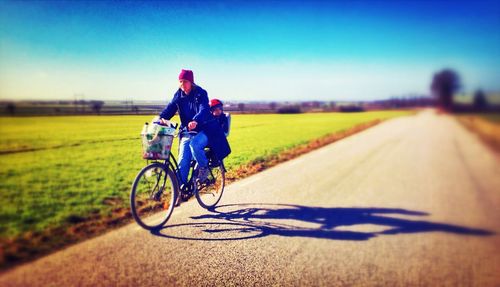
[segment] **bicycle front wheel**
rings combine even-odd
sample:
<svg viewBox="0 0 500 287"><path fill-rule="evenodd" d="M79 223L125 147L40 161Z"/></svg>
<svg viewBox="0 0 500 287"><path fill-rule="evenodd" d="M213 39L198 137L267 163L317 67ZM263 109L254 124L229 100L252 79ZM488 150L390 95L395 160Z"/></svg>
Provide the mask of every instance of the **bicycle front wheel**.
<svg viewBox="0 0 500 287"><path fill-rule="evenodd" d="M195 193L198 202L203 208L208 209L215 207L220 200L222 196L224 190L225 184L225 170L222 164L218 166L212 167L209 168L209 174L206 182L198 185L197 186Z"/></svg>
<svg viewBox="0 0 500 287"><path fill-rule="evenodd" d="M149 230L161 227L167 222L173 211L175 201L178 195L178 187L175 175L172 170L162 163L156 162L143 168L136 177L132 186L130 198L131 204L131 213L138 224L144 228Z"/></svg>

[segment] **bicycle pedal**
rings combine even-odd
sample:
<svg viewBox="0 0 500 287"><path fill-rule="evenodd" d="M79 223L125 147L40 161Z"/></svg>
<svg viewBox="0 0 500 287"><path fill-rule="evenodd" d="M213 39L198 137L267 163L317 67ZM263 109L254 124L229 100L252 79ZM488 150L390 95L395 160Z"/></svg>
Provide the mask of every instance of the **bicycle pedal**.
<svg viewBox="0 0 500 287"><path fill-rule="evenodd" d="M201 190L209 186L210 184L206 182L202 183L201 183L197 185L197 189L200 190Z"/></svg>
<svg viewBox="0 0 500 287"><path fill-rule="evenodd" d="M181 200L185 202L186 201L190 199L193 195L193 193L191 192L183 192L181 195Z"/></svg>

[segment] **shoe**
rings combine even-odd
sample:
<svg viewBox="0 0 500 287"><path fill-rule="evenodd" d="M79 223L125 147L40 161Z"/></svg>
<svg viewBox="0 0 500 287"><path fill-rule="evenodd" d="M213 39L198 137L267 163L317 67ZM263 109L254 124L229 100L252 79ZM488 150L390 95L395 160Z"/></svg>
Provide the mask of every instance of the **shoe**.
<svg viewBox="0 0 500 287"><path fill-rule="evenodd" d="M181 184L180 187L181 192L186 192L187 188L188 188L186 184Z"/></svg>
<svg viewBox="0 0 500 287"><path fill-rule="evenodd" d="M189 184L182 184L180 187L180 201L186 202L185 201L189 200L190 197L192 197L193 193L191 189Z"/></svg>
<svg viewBox="0 0 500 287"><path fill-rule="evenodd" d="M200 167L198 171L197 181L201 183L205 182L206 181L208 177L209 171L207 167Z"/></svg>

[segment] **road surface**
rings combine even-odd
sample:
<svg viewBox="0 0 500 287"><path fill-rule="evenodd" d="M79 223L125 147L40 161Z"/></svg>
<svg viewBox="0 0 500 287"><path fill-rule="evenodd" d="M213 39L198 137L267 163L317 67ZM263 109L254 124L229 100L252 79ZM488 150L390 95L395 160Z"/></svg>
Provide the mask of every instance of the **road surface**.
<svg viewBox="0 0 500 287"><path fill-rule="evenodd" d="M132 224L0 274L0 286L159 286L186 285L190 286L237 285L265 286L274 285L307 286L500 286L500 159L473 135L450 117L426 111L417 115L390 120L365 131L228 186L219 208L214 212L204 211L194 199L175 210L167 228L152 234Z"/></svg>

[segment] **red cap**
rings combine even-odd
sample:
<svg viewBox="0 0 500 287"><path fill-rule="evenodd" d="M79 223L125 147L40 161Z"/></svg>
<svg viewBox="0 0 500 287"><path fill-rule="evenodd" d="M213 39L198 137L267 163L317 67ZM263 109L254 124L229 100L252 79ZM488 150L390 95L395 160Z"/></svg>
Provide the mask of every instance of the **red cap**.
<svg viewBox="0 0 500 287"><path fill-rule="evenodd" d="M211 99L209 103L209 106L212 108L218 106L222 106L222 102L220 100L216 99Z"/></svg>
<svg viewBox="0 0 500 287"><path fill-rule="evenodd" d="M179 75L179 80L187 80L191 82L192 83L194 83L194 76L192 71L190 70L186 70L182 69Z"/></svg>

